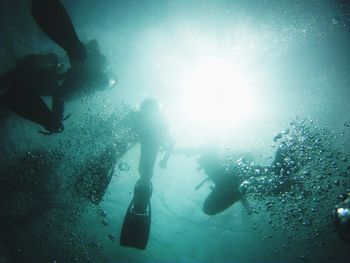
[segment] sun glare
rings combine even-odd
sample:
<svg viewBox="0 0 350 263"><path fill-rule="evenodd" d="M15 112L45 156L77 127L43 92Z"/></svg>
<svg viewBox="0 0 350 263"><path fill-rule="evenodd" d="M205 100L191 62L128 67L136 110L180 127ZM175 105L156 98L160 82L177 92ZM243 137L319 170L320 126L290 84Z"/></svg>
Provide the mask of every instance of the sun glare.
<svg viewBox="0 0 350 263"><path fill-rule="evenodd" d="M183 84L184 90L182 101L187 118L191 119L191 122L202 128L213 130L218 129L223 130L228 130L236 127L251 117L255 109L255 103L251 88L251 82L247 76L228 61L222 59L212 58L204 58L198 65L188 72Z"/></svg>

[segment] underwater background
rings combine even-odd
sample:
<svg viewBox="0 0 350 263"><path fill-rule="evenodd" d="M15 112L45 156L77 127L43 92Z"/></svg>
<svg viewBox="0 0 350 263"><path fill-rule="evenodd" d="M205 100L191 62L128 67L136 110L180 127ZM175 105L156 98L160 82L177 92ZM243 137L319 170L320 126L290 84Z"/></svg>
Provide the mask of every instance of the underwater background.
<svg viewBox="0 0 350 263"><path fill-rule="evenodd" d="M158 1L62 0L82 41L97 39L102 53L106 56L117 82L115 87L67 103L65 111L73 115L65 122L65 132L48 136L37 133L40 127L0 108L0 262L308 262L349 262L350 248L337 234L332 217L334 206L341 201L339 196L350 191L350 115L350 55L350 7L346 1L318 0L299 1L259 0L204 1L196 0ZM195 190L205 176L194 157L172 155L166 170L160 169L157 162L154 170L152 204L153 213L150 239L146 251L120 247L119 242L120 228L138 176L139 145L127 145L128 151L110 151L112 143L128 144L128 137L117 124L146 97L160 100L178 147L190 147L212 143L220 145L228 164L234 163L242 157L261 165L270 165L278 146L283 142L295 142L294 161L303 166L293 176L299 186L278 195L271 196L256 189L246 196L252 210L247 212L240 201L222 213L212 216L202 213L203 202L210 192L210 182ZM0 74L15 66L16 60L29 54L57 53L68 66L65 53L41 31L30 14L30 0L2 0L0 4L1 21L0 26ZM113 173L111 183L103 177L106 173Z"/></svg>

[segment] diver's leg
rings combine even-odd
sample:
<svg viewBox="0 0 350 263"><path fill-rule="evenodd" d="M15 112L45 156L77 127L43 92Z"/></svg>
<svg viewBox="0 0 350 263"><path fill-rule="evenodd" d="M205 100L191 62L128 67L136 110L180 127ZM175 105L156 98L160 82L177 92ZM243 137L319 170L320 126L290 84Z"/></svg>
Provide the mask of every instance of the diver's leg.
<svg viewBox="0 0 350 263"><path fill-rule="evenodd" d="M148 142L141 142L141 151L140 155L139 168L140 180L146 184L151 181L151 180L153 176L153 171L156 159L158 154L159 148L159 146ZM151 142L152 138L150 138Z"/></svg>
<svg viewBox="0 0 350 263"><path fill-rule="evenodd" d="M134 195L134 209L136 213L141 214L146 214L149 203L152 193L152 186L151 181L153 174L153 169L154 165L158 152L158 148L151 145L146 145L141 142L141 150L139 168L140 178L135 186Z"/></svg>
<svg viewBox="0 0 350 263"><path fill-rule="evenodd" d="M141 179L137 181L137 182L134 189L134 204L133 211L137 214L143 215L147 214L147 209L149 205L149 201L151 197L152 193L152 185L150 181L142 181Z"/></svg>
<svg viewBox="0 0 350 263"><path fill-rule="evenodd" d="M71 64L80 63L84 61L86 57L86 51L84 45L80 41L77 35L72 22L67 12L61 3L57 0L32 0L32 7L31 11L32 15L42 30L54 41L66 51L70 60Z"/></svg>
<svg viewBox="0 0 350 263"><path fill-rule="evenodd" d="M60 97L55 94L52 97L52 112L56 119L57 118L59 120L63 120L64 118L64 101Z"/></svg>

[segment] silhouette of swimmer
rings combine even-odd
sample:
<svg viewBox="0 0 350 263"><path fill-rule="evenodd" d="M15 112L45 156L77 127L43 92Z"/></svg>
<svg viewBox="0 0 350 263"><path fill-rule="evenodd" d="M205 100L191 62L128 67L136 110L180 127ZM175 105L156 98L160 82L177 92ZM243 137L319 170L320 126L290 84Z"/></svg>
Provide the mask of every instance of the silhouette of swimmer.
<svg viewBox="0 0 350 263"><path fill-rule="evenodd" d="M197 147L180 148L172 150L174 154L181 154L190 157L194 155L199 155L197 161L201 169L203 169L207 177L196 188L196 190L204 184L207 180L211 180L214 184L211 192L205 200L202 208L204 213L208 215L214 215L224 211L240 200L249 214L251 209L245 197L246 194L251 191L248 187L257 185L260 192L265 195L279 195L298 183L292 180L290 174L294 173L298 171L296 166L291 159L293 158L293 149L285 144L281 144L277 150L273 162L268 166L262 166L246 161L241 157L236 163L228 163L223 160L222 155L218 146L214 144L210 144ZM274 178L273 183L262 183L261 177ZM259 171L259 175L253 175L254 171ZM256 179L250 183L252 177Z"/></svg>
<svg viewBox="0 0 350 263"><path fill-rule="evenodd" d="M117 139L111 144L106 147L101 155L97 157L94 156L86 165L88 171L81 174L85 175L89 172L94 172L93 180L100 178L97 183L99 184L103 181L108 181L103 188L103 193L108 186L110 179L100 179L102 178L111 178L111 171L123 155L138 143L141 143L141 148L139 168L140 179L137 184L149 190L151 179L153 176L153 170L156 159L160 150L166 151L161 163L166 162L174 146L175 141L169 132L169 127L161 113L159 103L153 99L147 99L142 104L140 110L130 112L125 118L118 122L117 127ZM113 114L107 122L113 122L116 116ZM103 194L101 194L97 200L101 200Z"/></svg>
<svg viewBox="0 0 350 263"><path fill-rule="evenodd" d="M125 122L136 134L140 142L141 146L139 169L140 178L135 185L133 198L127 210L121 231L120 242L121 246L134 247L140 249L145 249L149 238L151 222L151 207L150 200L152 193L152 187L151 180L153 176L153 171L157 155L162 147L166 152L163 159L163 162L169 157L175 142L169 132L169 128L161 114L160 105L156 100L150 99L144 101L141 106L141 110L133 112L126 118Z"/></svg>
<svg viewBox="0 0 350 263"><path fill-rule="evenodd" d="M63 123L64 117L64 101L68 101L72 99L93 93L99 90L103 90L109 86L109 79L100 66L101 71L97 71L88 65L74 66L69 69L65 72L62 72L62 65L56 55L52 54L46 55L29 55L22 59L18 60L16 67L3 75L0 79L2 93L0 93L0 104L20 116L44 127L48 134L62 132L64 129ZM52 110L48 107L41 96L52 96ZM92 45L96 47L97 43Z"/></svg>
<svg viewBox="0 0 350 263"><path fill-rule="evenodd" d="M79 96L90 94L95 91L104 89L110 86L110 80L107 74L109 70L107 59L100 52L98 43L95 39L85 45L79 40L69 16L63 6L56 0L32 0L32 15L42 30L53 40L67 52L71 66L66 72L62 72L62 66L57 56L53 54L43 55L30 55L18 61L16 68L4 74L0 79L0 104L22 117L43 126L46 131L45 134L49 134L61 132L64 130L63 122L64 118L64 102ZM51 111L40 96L52 96L52 108Z"/></svg>
<svg viewBox="0 0 350 263"><path fill-rule="evenodd" d="M165 155L160 165L164 164L169 157L174 146L175 142L174 138L170 135L169 127L162 116L159 102L153 99L148 99L143 102L139 111L135 111L129 114L129 115L126 119L127 124L136 134L140 142L141 146L139 169L140 178L135 187L134 197L135 199L135 210L141 212L146 209L151 195L151 180L153 176L153 171L155 162L160 149L165 150Z"/></svg>
<svg viewBox="0 0 350 263"><path fill-rule="evenodd" d="M185 155L189 157L195 155L199 155L197 162L204 171L207 176L207 178L200 183L196 188L196 190L202 186L207 180L211 180L214 184L211 192L205 200L202 209L205 214L210 215L214 215L224 211L238 201L241 201L245 208L249 211L250 209L247 202L244 197L244 193L240 192L240 184L242 183L243 179L239 177L239 174L231 169L228 169L223 165L220 150L218 146L214 144L209 144L197 147L174 149L173 153Z"/></svg>

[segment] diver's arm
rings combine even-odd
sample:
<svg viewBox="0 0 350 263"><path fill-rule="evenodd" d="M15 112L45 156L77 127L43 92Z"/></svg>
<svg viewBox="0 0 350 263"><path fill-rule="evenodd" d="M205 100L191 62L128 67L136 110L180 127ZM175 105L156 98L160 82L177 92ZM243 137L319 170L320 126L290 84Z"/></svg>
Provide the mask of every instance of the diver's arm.
<svg viewBox="0 0 350 263"><path fill-rule="evenodd" d="M194 155L202 153L201 152L201 148L199 147L187 147L183 148L177 148L173 150L173 154L185 155L186 157L190 157Z"/></svg>
<svg viewBox="0 0 350 263"><path fill-rule="evenodd" d="M33 17L43 31L45 33L54 41L66 51L70 60L71 64L81 63L85 60L86 56L86 51L84 46L79 39L77 35L72 22L66 10L62 4L57 0L32 0L32 7L31 12Z"/></svg>
<svg viewBox="0 0 350 263"><path fill-rule="evenodd" d="M201 148L200 147L196 147L180 148L174 149L175 143L175 139L173 143L170 147L168 151L168 147L167 146L167 150L163 158L159 163L160 167L164 169L166 168L167 164L168 161L171 155L174 154L185 155L186 157L190 157L194 155L198 154L201 152Z"/></svg>
<svg viewBox="0 0 350 263"><path fill-rule="evenodd" d="M174 150L175 142L175 138L174 138L171 136L168 137L167 143L166 152L163 158L159 163L160 167L164 169L167 167L167 163L170 157Z"/></svg>

